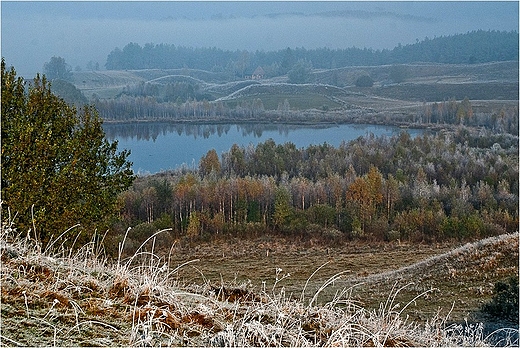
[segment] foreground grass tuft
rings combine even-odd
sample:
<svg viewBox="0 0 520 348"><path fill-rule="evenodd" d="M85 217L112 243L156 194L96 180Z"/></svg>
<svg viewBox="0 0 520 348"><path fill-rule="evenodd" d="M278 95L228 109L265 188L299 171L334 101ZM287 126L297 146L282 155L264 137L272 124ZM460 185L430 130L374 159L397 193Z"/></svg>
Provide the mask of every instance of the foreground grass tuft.
<svg viewBox="0 0 520 348"><path fill-rule="evenodd" d="M245 284L223 284L187 285L176 282L176 274L183 265L174 269L169 266L168 256L160 257L154 250L154 236L140 246L132 257L113 261L105 259L97 237L74 253L64 249L44 250L28 235L18 233L11 225L2 226L0 245L2 267L1 272L1 317L2 321L1 344L7 346L216 346L224 347L251 346L486 346L497 344L508 346L517 345L518 329L505 329L484 337L482 325L448 325L448 318L436 316L421 324L409 321L403 312L414 299L408 303L397 303L396 295L408 285L395 286L377 310L368 310L351 298L352 287L337 292L333 299L325 303L318 301L322 291L339 278L341 274L334 276L309 297L304 285L300 298L296 298L286 294L282 281L286 275L277 272L274 286L254 292ZM417 296L426 296L429 290Z"/></svg>

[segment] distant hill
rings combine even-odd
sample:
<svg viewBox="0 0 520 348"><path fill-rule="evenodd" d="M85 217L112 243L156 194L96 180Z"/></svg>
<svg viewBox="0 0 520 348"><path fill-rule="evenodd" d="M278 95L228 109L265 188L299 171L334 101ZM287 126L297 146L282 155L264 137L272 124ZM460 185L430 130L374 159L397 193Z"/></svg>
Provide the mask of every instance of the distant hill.
<svg viewBox="0 0 520 348"><path fill-rule="evenodd" d="M334 49L323 48L308 50L304 48L287 49L268 52L260 51L252 52L236 50L231 51L214 48L193 48L164 44L154 45L149 43L143 47L136 43L130 43L122 49L116 48L108 55L105 67L109 70L142 69L180 69L185 68L206 70L215 73L240 77L251 75L260 65L267 78L285 74L299 61L303 60L311 63L314 69L328 69L351 66L400 64L421 62L459 64L470 64L503 61L518 60L519 42L518 32L485 31L479 30L464 34L427 38L414 44L400 45L391 50L379 50L354 48Z"/></svg>
<svg viewBox="0 0 520 348"><path fill-rule="evenodd" d="M310 122L388 122L394 124L411 120L426 109L424 103L442 103L443 107L451 100L461 101L466 98L472 101L475 125L493 124L485 120L502 111L509 110L515 115L518 109L518 60L470 64L417 63L364 66L353 66L331 69L314 69L310 71L310 84L291 84L287 75L260 79L242 78L196 69L150 69L91 71L75 72L75 85L98 109L105 120L124 122L139 120L199 121L204 120L272 120L289 119ZM368 76L373 82L373 87L358 87L355 81L362 76ZM512 116L506 128L512 131L516 126L516 117Z"/></svg>
<svg viewBox="0 0 520 348"><path fill-rule="evenodd" d="M355 66L332 69L313 69L312 74L312 84L327 85L344 88L353 88L358 77L368 74L374 82L374 88L359 90L365 93L369 91L388 94L389 90L406 89L408 94L405 99L434 101L452 97L476 99L496 99L494 95L506 94L501 99L518 99L518 89L513 87L518 84L518 60L477 64L449 64L427 63L369 66ZM156 96L172 85L188 85L202 94L208 100L230 100L259 94L287 92L291 90L298 94L303 94L310 89L309 85L288 85L288 76L282 76L257 80L233 78L229 82L223 75L206 71L184 68L186 69L145 69L118 71L114 70L100 71L83 71L74 73L74 85L90 98L94 95L102 99L112 98L144 83L142 95L150 95L146 89L154 90ZM400 68L403 75L401 83L397 87L392 78L392 69ZM428 95L411 87L407 88L403 85L412 85L429 86ZM470 86L476 84L488 86L473 93ZM333 88L326 91L326 95L338 90ZM486 91L494 94L486 97ZM384 92L380 87L385 87Z"/></svg>

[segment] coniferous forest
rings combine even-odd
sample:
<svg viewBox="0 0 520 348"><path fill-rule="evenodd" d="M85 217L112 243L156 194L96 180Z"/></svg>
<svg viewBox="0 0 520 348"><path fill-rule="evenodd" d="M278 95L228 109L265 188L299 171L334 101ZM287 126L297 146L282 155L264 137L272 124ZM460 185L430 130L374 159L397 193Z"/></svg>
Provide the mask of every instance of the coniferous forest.
<svg viewBox="0 0 520 348"><path fill-rule="evenodd" d="M331 49L327 48L315 49L295 48L269 52L261 51L250 52L242 50L230 51L214 48L196 48L162 44L146 44L142 47L136 43L129 43L123 49L117 48L110 53L105 64L108 70L143 69L172 69L185 68L198 69L216 72L232 71L238 75L250 74L259 66L263 66L268 77L286 74L298 60L312 61L312 66L317 69L330 69L347 66L367 66L374 65L403 64L414 62L424 62L454 64L469 64L511 60L518 60L518 32L507 32L478 30L464 34L427 38L414 44L400 45L391 50L377 50L366 48Z"/></svg>

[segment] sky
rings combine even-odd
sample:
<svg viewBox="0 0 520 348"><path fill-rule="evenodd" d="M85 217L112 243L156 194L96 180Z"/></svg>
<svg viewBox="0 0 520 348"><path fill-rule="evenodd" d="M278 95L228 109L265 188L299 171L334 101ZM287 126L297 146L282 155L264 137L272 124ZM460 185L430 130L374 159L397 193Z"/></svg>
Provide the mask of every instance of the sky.
<svg viewBox="0 0 520 348"><path fill-rule="evenodd" d="M268 51L300 47L308 49L327 47L332 48L346 48L351 47L379 49L391 49L399 44L412 44L425 38L464 33L474 30L497 30L504 31L519 30L519 3L515 1L506 2L492 1L435 2L419 1L359 1L355 2L337 1L277 1L273 2L237 1L68 1L1 1L1 54L6 60L8 66L14 66L18 74L28 78L43 70L43 65L54 56L62 57L74 70L77 66L84 70L89 61L96 62L103 68L109 53L117 47L122 48L131 41L143 45L147 43L163 43L191 47L214 47L231 50Z"/></svg>

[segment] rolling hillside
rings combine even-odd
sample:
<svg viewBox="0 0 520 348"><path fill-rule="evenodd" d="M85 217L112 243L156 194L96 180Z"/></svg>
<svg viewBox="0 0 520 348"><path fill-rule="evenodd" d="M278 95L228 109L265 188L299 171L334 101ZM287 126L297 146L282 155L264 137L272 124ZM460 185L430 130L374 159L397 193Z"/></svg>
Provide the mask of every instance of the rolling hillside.
<svg viewBox="0 0 520 348"><path fill-rule="evenodd" d="M274 79L225 81L216 79L214 73L188 69L79 72L75 73L75 84L89 99L94 95L100 99L113 98L123 93L125 88L142 84L149 85L164 86L180 83L188 84L210 101L220 101L232 106L245 102L251 103L257 99L261 100L266 110L275 110L287 99L291 108L302 110L310 109L333 110L359 106L363 107L370 103L371 108L384 110L388 106L386 101L405 106L416 105L415 103L444 101L453 98L460 100L467 97L471 100L518 100L518 62L499 62L493 63L466 65L452 65L428 64L402 65L403 83L394 83L391 79L393 66L355 67L327 70L317 70L313 72L314 84L287 84L287 78L279 77ZM368 74L374 81L374 86L370 88L355 87L356 78ZM361 101L358 106L355 100Z"/></svg>
<svg viewBox="0 0 520 348"><path fill-rule="evenodd" d="M277 269L273 286L253 289L247 284L220 283L184 284L177 279L178 272L198 261L187 257L179 267L168 263L169 257L137 252L132 258L111 261L104 259L99 245L91 243L74 253L64 250L60 252L42 251L30 240L6 226L2 231L0 248L2 264L1 278L2 284L1 309L2 323L1 344L8 346L37 346L41 345L74 346L139 346L146 345L179 346L320 346L324 345L377 346L493 346L499 339L502 346L518 345L518 329L500 329L489 336L483 334L483 327L478 325L459 326L448 324L449 315L431 316L432 308L451 296L469 308L474 300L489 298L489 282L518 272L518 234L498 236L463 246L445 254L434 256L409 266L380 274L376 271L363 279L350 279L352 285L363 281L359 287L348 286L337 291L331 300L319 300L329 286L337 288L345 273L339 273L320 285L313 282L313 274L300 283L301 296L290 296L283 285L287 275ZM387 296L380 301L374 298L374 290ZM373 309L365 303L373 300L381 304ZM410 280L412 292L407 291Z"/></svg>

